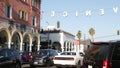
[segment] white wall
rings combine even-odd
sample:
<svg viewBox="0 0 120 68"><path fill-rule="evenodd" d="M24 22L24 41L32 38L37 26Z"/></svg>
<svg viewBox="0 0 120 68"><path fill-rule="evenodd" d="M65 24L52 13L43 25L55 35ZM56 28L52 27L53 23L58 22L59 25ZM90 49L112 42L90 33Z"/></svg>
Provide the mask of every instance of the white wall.
<svg viewBox="0 0 120 68"><path fill-rule="evenodd" d="M73 43L75 39L76 38L72 35L62 32L58 33L49 33L49 40L53 41L52 42L52 43L55 42L60 42L62 50L63 52L63 48L64 42L66 42ZM41 37L41 41L44 41L48 39L48 34L46 33L43 34L42 32Z"/></svg>

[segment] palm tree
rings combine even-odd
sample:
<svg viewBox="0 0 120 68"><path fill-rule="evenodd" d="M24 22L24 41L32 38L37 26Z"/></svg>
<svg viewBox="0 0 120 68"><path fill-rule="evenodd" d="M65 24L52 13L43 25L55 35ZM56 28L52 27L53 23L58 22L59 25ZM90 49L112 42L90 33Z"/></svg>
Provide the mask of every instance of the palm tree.
<svg viewBox="0 0 120 68"><path fill-rule="evenodd" d="M92 28L89 29L89 34L91 35L93 42L94 40L94 38L95 30Z"/></svg>
<svg viewBox="0 0 120 68"><path fill-rule="evenodd" d="M80 46L80 41L81 35L81 31L79 30L77 34L77 38L79 39L79 44Z"/></svg>

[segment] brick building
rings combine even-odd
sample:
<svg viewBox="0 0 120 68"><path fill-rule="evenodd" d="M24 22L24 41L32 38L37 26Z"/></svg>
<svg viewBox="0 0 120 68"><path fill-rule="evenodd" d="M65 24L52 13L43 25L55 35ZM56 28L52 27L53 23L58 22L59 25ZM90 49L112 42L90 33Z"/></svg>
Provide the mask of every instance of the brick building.
<svg viewBox="0 0 120 68"><path fill-rule="evenodd" d="M40 36L39 32L40 28L40 18L41 12L40 10L41 0L0 0L0 47L5 48L16 48L21 51L32 51L39 50L40 42ZM36 47L37 49L34 48Z"/></svg>

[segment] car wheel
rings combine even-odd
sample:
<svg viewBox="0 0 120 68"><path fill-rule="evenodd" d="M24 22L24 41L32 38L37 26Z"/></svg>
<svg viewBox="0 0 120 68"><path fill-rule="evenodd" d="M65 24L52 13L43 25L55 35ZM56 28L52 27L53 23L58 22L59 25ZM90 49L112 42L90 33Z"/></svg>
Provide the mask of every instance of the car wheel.
<svg viewBox="0 0 120 68"><path fill-rule="evenodd" d="M52 66L54 64L52 60L50 59L45 60L47 61L46 64L47 67Z"/></svg>
<svg viewBox="0 0 120 68"><path fill-rule="evenodd" d="M34 65L30 65L30 68L35 68L35 66Z"/></svg>
<svg viewBox="0 0 120 68"><path fill-rule="evenodd" d="M57 68L61 68L63 67L57 66L55 67Z"/></svg>
<svg viewBox="0 0 120 68"><path fill-rule="evenodd" d="M79 61L78 64L77 63L76 68L80 68L81 66Z"/></svg>
<svg viewBox="0 0 120 68"><path fill-rule="evenodd" d="M47 63L46 66L47 67L51 66L51 63Z"/></svg>
<svg viewBox="0 0 120 68"><path fill-rule="evenodd" d="M16 63L14 66L14 68L21 68L21 64L20 63Z"/></svg>

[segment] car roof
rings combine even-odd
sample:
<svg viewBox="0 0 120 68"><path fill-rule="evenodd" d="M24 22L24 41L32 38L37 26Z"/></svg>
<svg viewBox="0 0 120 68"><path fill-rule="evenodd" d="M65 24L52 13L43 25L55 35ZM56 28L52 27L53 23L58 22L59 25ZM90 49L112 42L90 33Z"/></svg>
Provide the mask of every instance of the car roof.
<svg viewBox="0 0 120 68"><path fill-rule="evenodd" d="M53 49L39 49L42 50L55 50Z"/></svg>
<svg viewBox="0 0 120 68"><path fill-rule="evenodd" d="M51 51L57 51L53 49L41 49L38 51L44 51L42 50Z"/></svg>
<svg viewBox="0 0 120 68"><path fill-rule="evenodd" d="M63 51L66 52L74 52L78 53L80 52L74 51Z"/></svg>
<svg viewBox="0 0 120 68"><path fill-rule="evenodd" d="M116 43L120 43L120 41L116 40L118 41L113 40L115 41L110 41L102 42L98 41L100 42L91 42L91 44L107 44Z"/></svg>
<svg viewBox="0 0 120 68"><path fill-rule="evenodd" d="M78 53L79 54L81 52L71 51L65 51L60 53Z"/></svg>
<svg viewBox="0 0 120 68"><path fill-rule="evenodd" d="M3 48L0 50L13 50L15 49Z"/></svg>

